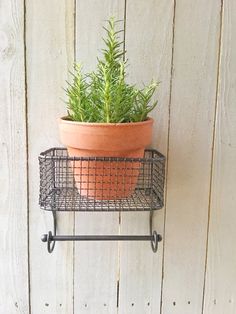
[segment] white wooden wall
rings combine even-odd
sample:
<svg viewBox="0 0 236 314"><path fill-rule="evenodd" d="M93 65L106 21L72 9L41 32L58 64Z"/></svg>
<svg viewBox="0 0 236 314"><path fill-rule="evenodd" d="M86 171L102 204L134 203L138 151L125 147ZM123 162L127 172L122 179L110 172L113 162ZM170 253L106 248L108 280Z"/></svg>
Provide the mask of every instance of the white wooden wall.
<svg viewBox="0 0 236 314"><path fill-rule="evenodd" d="M236 314L236 307L236 103L236 0L40 0L0 0L0 233L0 314L86 314ZM38 204L39 173L37 155L48 147L59 145L56 117L66 112L62 100L64 96L63 88L74 60L82 60L85 70L92 70L101 45L102 25L112 15L125 21L125 45L130 65L130 81L140 83L156 78L162 82L158 92L159 106L152 115L156 120L153 145L167 156L166 204L164 209L155 213L155 227L164 237L157 254L153 254L148 243L57 243L54 253L48 255L45 244L40 241L40 235L52 229L51 215L40 210ZM59 218L59 233L137 233L144 234L148 232L148 218L146 213L129 213L87 214L62 213ZM116 289L119 281L119 295Z"/></svg>

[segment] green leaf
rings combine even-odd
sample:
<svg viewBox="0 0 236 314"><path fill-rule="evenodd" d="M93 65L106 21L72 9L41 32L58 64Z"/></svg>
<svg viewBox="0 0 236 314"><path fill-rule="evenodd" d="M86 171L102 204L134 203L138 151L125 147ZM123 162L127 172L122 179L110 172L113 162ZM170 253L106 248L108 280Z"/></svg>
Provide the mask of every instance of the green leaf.
<svg viewBox="0 0 236 314"><path fill-rule="evenodd" d="M74 72L69 72L72 78L72 83L67 81L67 88L65 89L68 99L67 103L68 111L68 118L75 121L98 122L111 122L115 123L136 122L145 120L149 112L157 106L157 100L153 104L149 104L159 83L153 82L139 90L135 85L126 84L125 80L126 76L126 71L128 64L127 60L123 60L126 53L124 50L124 42L119 37L125 30L116 28L121 21L116 21L113 16L107 22L107 24L104 28L106 36L103 40L104 44L102 51L102 57L97 59L97 65L96 70L86 74L82 73L82 67L80 63L74 63Z"/></svg>

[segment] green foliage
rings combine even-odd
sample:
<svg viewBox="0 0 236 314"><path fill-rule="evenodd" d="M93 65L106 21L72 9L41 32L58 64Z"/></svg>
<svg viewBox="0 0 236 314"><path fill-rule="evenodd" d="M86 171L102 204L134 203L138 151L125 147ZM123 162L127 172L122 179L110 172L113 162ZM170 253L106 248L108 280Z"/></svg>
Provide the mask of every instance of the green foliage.
<svg viewBox="0 0 236 314"><path fill-rule="evenodd" d="M126 74L126 62L124 59L123 42L119 40L119 34L121 30L116 31L116 23L112 17L108 22L108 27L104 28L106 32L106 38L104 39L105 47L102 51L103 55L102 59L98 59L97 67L95 71L84 75L79 64L75 64L72 84L68 83L68 87L66 90L68 97L68 118L73 121L107 123L114 123L137 122L146 120L149 112L157 105L157 100L151 105L149 104L158 84L153 81L147 86L142 89L138 89L135 85L130 85L125 82Z"/></svg>

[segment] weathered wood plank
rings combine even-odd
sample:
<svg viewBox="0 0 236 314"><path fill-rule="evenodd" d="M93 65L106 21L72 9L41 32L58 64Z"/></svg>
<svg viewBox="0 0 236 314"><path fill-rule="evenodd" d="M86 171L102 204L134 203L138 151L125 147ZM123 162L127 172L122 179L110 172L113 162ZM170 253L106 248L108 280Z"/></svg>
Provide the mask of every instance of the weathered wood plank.
<svg viewBox="0 0 236 314"><path fill-rule="evenodd" d="M167 151L168 125L171 63L172 47L172 29L174 6L173 1L159 1L150 0L146 1L139 1L138 4L134 1L127 1L126 28L126 42L127 56L130 65L128 68L130 81L141 86L148 83L153 79L161 81L157 94L159 101L158 108L151 114L155 120L153 136L153 147L157 148L166 155ZM154 254L151 249L150 243L122 243L120 257L120 288L119 313L133 313L137 314L150 313L159 313L161 293L162 263L162 256L163 242L159 246L158 253ZM149 213L122 213L121 228L122 234L149 234ZM159 233L163 234L164 212L164 208L160 212L155 212L154 227Z"/></svg>
<svg viewBox="0 0 236 314"><path fill-rule="evenodd" d="M236 43L234 39L236 26L236 3L232 0L225 0L223 4L222 40L220 61L219 78L219 87L217 101L217 114L216 123L215 144L213 158L213 175L212 184L211 207L207 269L205 295L204 314L232 314L236 313L236 306L235 302L236 296L236 249L235 244L236 230L235 226L236 216L236 198L235 194L236 186L236 110L235 102L236 96L235 84L236 78Z"/></svg>
<svg viewBox="0 0 236 314"><path fill-rule="evenodd" d="M163 299L162 313L185 314L201 314L203 288L208 216L209 193L211 165L211 157L217 74L219 36L220 28L220 1L180 1L176 1L172 88L170 114L169 161L168 166L167 209L165 242Z"/></svg>
<svg viewBox="0 0 236 314"><path fill-rule="evenodd" d="M56 248L52 255L47 253L45 244L40 242L40 236L52 229L52 221L50 212L45 213L40 210L38 204L39 183L38 154L47 148L59 145L56 118L65 113L65 106L60 98L64 98L63 88L68 72L72 67L74 55L74 0L56 1L26 1L27 74L28 100L29 159L29 181L30 229L30 262L31 284L31 301L32 313L58 313L73 313L73 244L68 242L56 244ZM61 213L59 221L59 234L73 234L73 214Z"/></svg>
<svg viewBox="0 0 236 314"><path fill-rule="evenodd" d="M0 167L0 227L1 231L0 250L0 313L29 313L28 278L28 256L27 233L27 164L26 141L26 124L25 81L24 58L24 7L22 1L14 0L1 0L0 19L0 84L1 88L0 97L0 152L1 156Z"/></svg>
<svg viewBox="0 0 236 314"><path fill-rule="evenodd" d="M106 313L116 313L117 309L117 287L118 265L118 245L116 242L100 243L92 242L94 243L83 242L85 243L76 243L75 248L75 312L92 314L97 313L101 314ZM83 62L83 67L86 72L94 69L96 62L96 58L103 45L101 38L104 34L102 27L107 19L112 16L118 19L123 19L124 15L124 1L115 0L115 1L106 0L102 1L98 0L91 0L87 1L78 1L76 13L76 53L77 61ZM76 213L75 228L77 234L118 234L118 224L119 218L118 213Z"/></svg>

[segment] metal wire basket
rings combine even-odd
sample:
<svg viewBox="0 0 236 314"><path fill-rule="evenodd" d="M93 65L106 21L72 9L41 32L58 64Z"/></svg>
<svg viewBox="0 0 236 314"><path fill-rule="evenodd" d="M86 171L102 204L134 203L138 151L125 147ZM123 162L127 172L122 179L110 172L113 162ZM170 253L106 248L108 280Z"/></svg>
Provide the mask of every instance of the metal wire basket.
<svg viewBox="0 0 236 314"><path fill-rule="evenodd" d="M66 149L62 148L52 148L40 154L39 158L40 172L40 192L39 203L41 208L46 210L63 211L148 211L162 208L163 203L165 172L165 157L157 151L152 149L146 150L143 158L97 157L69 157Z"/></svg>

